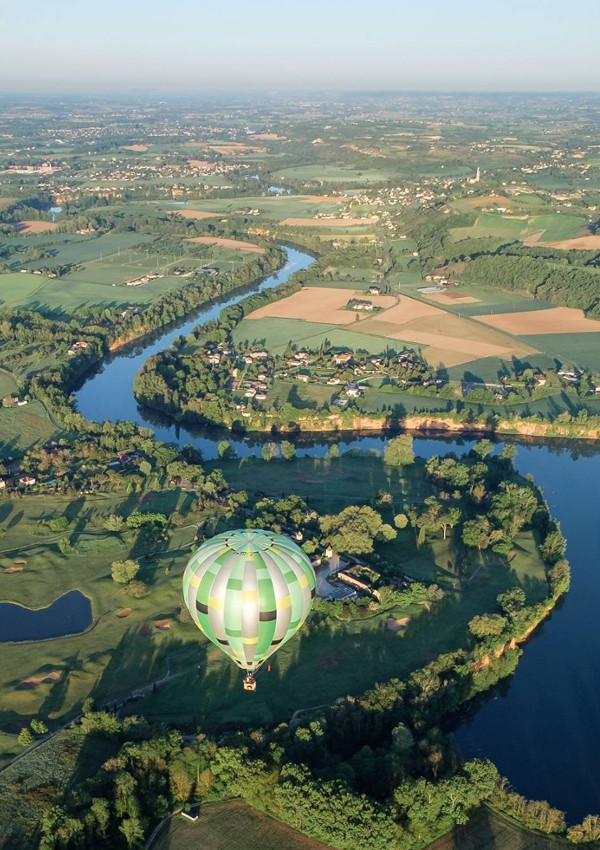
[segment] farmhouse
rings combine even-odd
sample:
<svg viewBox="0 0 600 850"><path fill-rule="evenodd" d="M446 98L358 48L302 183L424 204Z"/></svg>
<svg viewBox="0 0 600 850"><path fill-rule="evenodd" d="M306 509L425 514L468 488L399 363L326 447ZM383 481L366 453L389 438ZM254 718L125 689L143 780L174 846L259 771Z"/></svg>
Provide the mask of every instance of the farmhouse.
<svg viewBox="0 0 600 850"><path fill-rule="evenodd" d="M368 300L360 299L353 298L348 301L347 307L351 309L359 311L372 311L374 307L372 302Z"/></svg>
<svg viewBox="0 0 600 850"><path fill-rule="evenodd" d="M374 295L380 295L381 293L381 289L379 286L375 285L371 285L369 288L369 294Z"/></svg>
<svg viewBox="0 0 600 850"><path fill-rule="evenodd" d="M343 365L349 362L352 358L352 353L348 352L342 352L333 356L332 360L335 365Z"/></svg>
<svg viewBox="0 0 600 850"><path fill-rule="evenodd" d="M347 396L355 398L361 397L364 393L362 389L358 385L354 384L349 384L345 391Z"/></svg>

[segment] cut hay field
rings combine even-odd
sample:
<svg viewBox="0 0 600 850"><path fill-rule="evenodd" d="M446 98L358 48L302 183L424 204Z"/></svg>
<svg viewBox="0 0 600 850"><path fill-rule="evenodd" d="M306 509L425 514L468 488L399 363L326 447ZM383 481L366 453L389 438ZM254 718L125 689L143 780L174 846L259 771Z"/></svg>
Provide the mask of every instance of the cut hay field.
<svg viewBox="0 0 600 850"><path fill-rule="evenodd" d="M466 294L459 291L451 291L430 294L426 295L427 299L435 303L444 305L445 306L458 306L466 304L472 304L479 303L480 299Z"/></svg>
<svg viewBox="0 0 600 850"><path fill-rule="evenodd" d="M343 325L357 323L357 315L359 321L365 321L363 314L345 308L351 297L365 298L365 294L363 290L353 293L343 289L320 287L304 287L299 291L286 298L270 303L248 315L247 320L251 321L276 317L280 318L299 319L311 322L324 322L328 324ZM396 303L396 298L391 296L373 296L371 300L377 307L386 308L393 307Z"/></svg>
<svg viewBox="0 0 600 850"><path fill-rule="evenodd" d="M544 247L549 247L567 251L572 250L591 250L600 251L600 234L593 234L554 242L547 241L536 243ZM546 233L543 240L547 239Z"/></svg>
<svg viewBox="0 0 600 850"><path fill-rule="evenodd" d="M535 349L526 343L497 329L456 315L434 305L403 294L399 296L365 296L364 291L355 293L360 297L366 298L382 308L381 312L356 313L344 308L352 294L346 289L308 286L289 297L271 303L248 315L236 333L236 338L250 338L252 334L251 324L255 321L279 319L295 320L296 324L289 327L286 340L295 339L293 335L298 329L302 335L302 344L309 348L315 341L310 339L315 323L322 322L328 324L327 339L332 340L331 324L342 330L351 330L358 347L370 350L370 345L360 345L360 337L364 335L371 340L379 338L379 351L389 348L402 349L404 343L421 348L426 359L436 368L455 366L481 358L497 357L509 360L513 357L521 358L534 353ZM305 321L311 324L310 333L306 334L297 320ZM263 338L256 330L255 338Z"/></svg>
<svg viewBox="0 0 600 850"><path fill-rule="evenodd" d="M17 390L17 385L13 376L8 372L4 371L0 371L0 398L3 398L9 395L14 394Z"/></svg>
<svg viewBox="0 0 600 850"><path fill-rule="evenodd" d="M116 258L120 256L123 262L127 262L127 253L135 246L143 245L150 241L150 237L137 233L109 233L96 238L84 237L74 234L52 234L48 237L48 248L52 256L41 261L32 262L23 264L23 268L33 269L42 266L50 268L68 264L82 264L104 259L112 255ZM20 242L16 239L12 244L34 245L38 248L47 243L43 237L39 237L34 244L31 240Z"/></svg>
<svg viewBox="0 0 600 850"><path fill-rule="evenodd" d="M240 800L202 805L198 820L192 823L177 815L172 818L159 833L150 846L150 850L230 850L328 850L327 846L258 811Z"/></svg>
<svg viewBox="0 0 600 850"><path fill-rule="evenodd" d="M188 240L189 242L209 245L214 246L232 248L238 250L260 254L265 254L265 249L255 244L238 240L218 237L200 236Z"/></svg>
<svg viewBox="0 0 600 850"><path fill-rule="evenodd" d="M190 209L179 209L171 211L169 215L178 215L184 218L201 220L203 219L216 217L223 214L216 211L215 212Z"/></svg>
<svg viewBox="0 0 600 850"><path fill-rule="evenodd" d="M458 289L452 290L466 297L459 300L452 300L450 304L444 299L443 303L446 310L465 317L475 317L516 312L535 311L540 311L552 306L547 302L528 296L496 289L460 285ZM410 294L433 303L441 303L436 296L418 292L418 287L413 286L405 287Z"/></svg>
<svg viewBox="0 0 600 850"><path fill-rule="evenodd" d="M311 347L316 344L313 340L317 339L321 340L331 332L336 331L336 326L322 323L291 319L269 318L244 320L235 327L232 332L232 338L236 344L251 343L257 342L266 346L270 351L278 352L286 349L291 342L299 347L305 345Z"/></svg>
<svg viewBox="0 0 600 850"><path fill-rule="evenodd" d="M23 220L16 225L16 228L21 235L38 234L55 230L59 225L53 222L37 220Z"/></svg>
<svg viewBox="0 0 600 850"><path fill-rule="evenodd" d="M95 239L52 245L53 257L39 262L26 263L22 268L31 270L42 265L52 268L67 263L83 264L62 278L50 278L44 275L17 272L0 275L0 307L25 307L43 312L67 314L80 307L117 307L132 304L148 304L168 291L186 286L190 280L184 275L173 275L168 272L175 265L188 271L208 262L217 267L225 266L230 272L245 260L237 245L213 245L202 260L190 256L156 255L143 248L144 237L140 238L140 234L112 234ZM163 274L141 286L125 286L126 282L149 273ZM246 248L249 243L238 243Z"/></svg>
<svg viewBox="0 0 600 850"><path fill-rule="evenodd" d="M498 329L517 336L528 335L561 334L600 333L600 321L586 318L582 310L565 307L555 307L543 310L519 312L512 312L504 314L498 313L492 316L479 316L477 320ZM600 337L598 337L598 345L600 345Z"/></svg>

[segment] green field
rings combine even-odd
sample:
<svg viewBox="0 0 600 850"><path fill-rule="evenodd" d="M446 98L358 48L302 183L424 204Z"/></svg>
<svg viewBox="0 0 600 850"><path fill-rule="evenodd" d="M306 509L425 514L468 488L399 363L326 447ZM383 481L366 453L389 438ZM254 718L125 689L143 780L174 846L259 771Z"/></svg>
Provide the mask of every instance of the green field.
<svg viewBox="0 0 600 850"><path fill-rule="evenodd" d="M9 373L4 371L0 371L0 398L3 398L17 392L17 385L13 376Z"/></svg>
<svg viewBox="0 0 600 850"><path fill-rule="evenodd" d="M198 820L193 824L177 814L166 824L150 846L150 850L224 850L328 850L325 845L260 812L241 801L233 801L224 803L215 803L202 806Z"/></svg>
<svg viewBox="0 0 600 850"><path fill-rule="evenodd" d="M36 400L23 407L0 408L0 457L5 458L18 455L35 446L46 442L61 435L61 431L52 423L42 403ZM8 376L2 375L2 380L8 380Z"/></svg>
<svg viewBox="0 0 600 850"><path fill-rule="evenodd" d="M592 333L572 334L552 334L521 336L520 339L539 349L552 358L556 358L566 365L576 364L596 372L600 371L600 333Z"/></svg>
<svg viewBox="0 0 600 850"><path fill-rule="evenodd" d="M316 350L327 341L331 347L366 351L370 354L379 354L388 350L401 351L405 348L416 348L415 344L357 332L342 326L304 321L299 319L288 319L272 317L257 319L245 319L232 331L232 337L235 343L256 342L262 344L275 353L280 353L286 350L290 342L299 349L304 348Z"/></svg>
<svg viewBox="0 0 600 850"><path fill-rule="evenodd" d="M475 225L468 227L452 228L450 232L452 241L457 242L469 238L479 238L496 236L508 240L525 239L538 232L543 231L540 240L544 242L551 241L558 241L571 238L588 221L580 216L563 214L558 212L553 212L534 216L493 213L479 213Z"/></svg>
<svg viewBox="0 0 600 850"><path fill-rule="evenodd" d="M340 164L312 164L286 168L273 174L273 179L278 178L284 180L300 181L308 183L365 184L384 182L393 178L398 172L397 168L382 169L378 168L353 168Z"/></svg>
<svg viewBox="0 0 600 850"><path fill-rule="evenodd" d="M91 598L95 627L81 635L52 639L38 644L34 654L31 643L4 645L2 670L0 674L0 700L3 706L2 729L8 731L11 722L43 712L51 720L68 715L92 692L100 698L130 691L132 687L165 675L165 653L183 648L176 621L171 630L146 637L139 634L140 626L157 619L174 618L180 601L180 580L194 534L194 524L177 529L166 547L143 567L140 577L150 584L151 592L142 599L130 599L110 577L110 565L113 560L139 556L144 550L133 532L118 534L103 531L103 518L116 513L125 516L137 508L162 511L170 515L175 508L187 504L188 495L173 491L150 493L143 497L120 494L72 498L59 496L33 496L21 501L0 501L0 515L5 532L0 549L0 569L11 566L15 558L26 559L25 570L15 574L0 574L0 598L34 607L45 607L68 590L78 588ZM64 672L65 679L57 684L42 684L32 689L19 689L22 678L55 671ZM66 534L54 534L39 522L63 515L70 520ZM60 537L67 537L74 548L70 554L61 554L56 543ZM132 607L132 614L126 619L117 619L115 613L124 607Z"/></svg>
<svg viewBox="0 0 600 850"><path fill-rule="evenodd" d="M307 408L315 409L330 404L332 399L339 391L339 387L316 384L307 384L299 382L275 380L267 395L267 404L271 406L276 399L281 403L289 402L300 409Z"/></svg>
<svg viewBox="0 0 600 850"><path fill-rule="evenodd" d="M76 264L82 264L108 257L110 255L128 252L135 245L139 245L151 241L151 237L140 233L109 233L95 238L85 237L69 234L62 234L60 243L58 234L50 234L55 237L49 248L54 256L41 260L24 264L22 268L35 268L42 266L51 268L71 263ZM42 245L47 237L37 237ZM30 236L25 244L29 245Z"/></svg>
<svg viewBox="0 0 600 850"><path fill-rule="evenodd" d="M236 326L232 332L233 341L237 344L258 342L265 345L269 350L275 353L285 351L291 342L299 348L312 345L315 338L322 338L335 330L337 326L305 321L297 319L282 319L274 317L266 317L268 318L244 320Z"/></svg>
<svg viewBox="0 0 600 850"><path fill-rule="evenodd" d="M168 274L173 265L190 271L204 264L222 267L230 273L245 261L247 255L238 250L216 246L210 248L201 259L184 256L177 257L153 254L149 251L119 250L86 261L83 269L74 271L60 279L37 274L17 272L0 275L0 305L8 308L23 307L40 311L69 313L81 307L117 307L132 304L148 304L170 290L181 288L190 282L185 275ZM148 273L156 273L164 275L141 286L124 286L127 281L140 277ZM53 261L43 261L28 264L30 267L59 265L62 261L58 257ZM139 234L135 234L139 243ZM74 250L81 246L73 246Z"/></svg>

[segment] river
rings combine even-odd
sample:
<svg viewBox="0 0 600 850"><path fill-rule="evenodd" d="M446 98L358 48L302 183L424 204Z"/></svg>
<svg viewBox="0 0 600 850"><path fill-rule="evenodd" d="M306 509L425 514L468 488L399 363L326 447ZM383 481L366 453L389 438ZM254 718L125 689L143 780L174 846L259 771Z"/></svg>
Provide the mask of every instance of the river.
<svg viewBox="0 0 600 850"><path fill-rule="evenodd" d="M568 541L568 555L573 571L571 590L566 599L530 639L515 674L490 692L470 713L455 733L464 755L490 757L519 793L534 799L547 799L551 804L566 811L571 823L590 813L600 813L600 645L600 527L598 520L600 505L600 447L571 443L567 448L548 442L534 445L517 444L516 466L522 474L532 473L543 492ZM158 439L183 445L189 443L200 449L206 459L217 457L216 446L223 436L203 429L185 429L137 405L133 392L133 378L148 357L168 347L178 335L187 334L199 323L217 317L222 308L243 299L244 293L212 306L151 341L138 344L112 357L98 372L88 378L76 395L78 410L90 420L128 420L153 428ZM460 437L415 439L415 451L424 457L449 450L464 452L472 443ZM271 288L285 282L293 272L308 267L313 258L289 248L287 264L277 273L268 277L255 289ZM349 448L382 449L387 438L371 435L337 440L341 451ZM322 457L331 442L323 437L312 441L304 438L298 441L298 453ZM228 438L240 456L260 453L261 438Z"/></svg>

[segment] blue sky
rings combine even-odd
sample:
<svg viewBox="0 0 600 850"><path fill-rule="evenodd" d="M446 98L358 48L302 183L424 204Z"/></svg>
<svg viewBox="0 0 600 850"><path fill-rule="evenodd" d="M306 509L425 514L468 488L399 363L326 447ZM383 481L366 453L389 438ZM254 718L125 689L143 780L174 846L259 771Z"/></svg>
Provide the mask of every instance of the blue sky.
<svg viewBox="0 0 600 850"><path fill-rule="evenodd" d="M577 4L553 0L313 0L89 0L3 0L0 39L0 90L129 90L137 88L189 91L279 89L569 90L600 90L600 66L597 43L600 20L600 1L580 0Z"/></svg>

